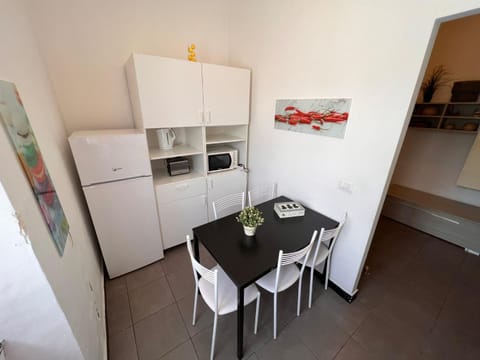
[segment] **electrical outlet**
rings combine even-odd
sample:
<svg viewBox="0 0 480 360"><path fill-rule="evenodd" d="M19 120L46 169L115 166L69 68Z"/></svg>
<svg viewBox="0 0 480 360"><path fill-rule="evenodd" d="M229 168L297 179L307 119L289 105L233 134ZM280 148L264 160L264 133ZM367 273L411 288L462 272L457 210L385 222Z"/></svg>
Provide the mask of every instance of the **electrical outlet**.
<svg viewBox="0 0 480 360"><path fill-rule="evenodd" d="M353 184L350 182L346 180L340 180L338 183L338 189L339 189L347 193L351 194L353 191Z"/></svg>

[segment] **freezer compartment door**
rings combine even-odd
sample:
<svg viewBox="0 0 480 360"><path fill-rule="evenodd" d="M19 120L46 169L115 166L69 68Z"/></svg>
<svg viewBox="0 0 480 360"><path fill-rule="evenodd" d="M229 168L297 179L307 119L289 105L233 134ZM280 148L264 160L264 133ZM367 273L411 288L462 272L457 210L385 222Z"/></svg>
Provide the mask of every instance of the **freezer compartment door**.
<svg viewBox="0 0 480 360"><path fill-rule="evenodd" d="M83 186L100 183L148 175L151 175L151 170L145 133L133 130L129 132L110 131L84 132L73 133L69 138L70 144L77 168L81 182Z"/></svg>
<svg viewBox="0 0 480 360"><path fill-rule="evenodd" d="M106 266L110 278L116 277L151 263L163 257L163 248L153 186L152 177L146 177L84 187L84 192Z"/></svg>

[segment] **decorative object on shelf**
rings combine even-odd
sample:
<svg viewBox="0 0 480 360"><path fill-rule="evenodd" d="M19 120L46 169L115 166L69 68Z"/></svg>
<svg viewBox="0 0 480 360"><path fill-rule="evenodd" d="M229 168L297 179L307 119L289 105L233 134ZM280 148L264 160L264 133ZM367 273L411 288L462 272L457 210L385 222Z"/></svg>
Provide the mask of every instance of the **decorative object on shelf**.
<svg viewBox="0 0 480 360"><path fill-rule="evenodd" d="M275 124L275 128L284 130L293 131L311 134L331 136L332 137L343 138L348 120L351 103L351 99L343 98L336 98L334 99L284 99L276 101L275 114L274 118Z"/></svg>
<svg viewBox="0 0 480 360"><path fill-rule="evenodd" d="M434 106L426 106L421 110L421 114L423 115L430 116L436 116L440 115L439 111L440 109Z"/></svg>
<svg viewBox="0 0 480 360"><path fill-rule="evenodd" d="M427 103L431 101L436 90L441 87L446 86L452 80L448 76L449 74L443 65L437 65L423 82L422 81L421 89L423 93L423 101Z"/></svg>
<svg viewBox="0 0 480 360"><path fill-rule="evenodd" d="M16 151L18 158L31 186L39 206L44 219L47 224L52 237L60 256L63 256L66 240L69 233L69 226L62 207L58 198L56 191L45 164L19 94L15 85L12 83L0 80L0 126L4 126Z"/></svg>
<svg viewBox="0 0 480 360"><path fill-rule="evenodd" d="M480 101L480 80L471 80L469 81L460 81L454 82L450 102L476 102Z"/></svg>
<svg viewBox="0 0 480 360"><path fill-rule="evenodd" d="M476 131L478 128L478 124L470 122L463 124L463 130L468 131Z"/></svg>
<svg viewBox="0 0 480 360"><path fill-rule="evenodd" d="M195 48L196 48L195 44L191 44L188 48L188 60L192 62L196 62L197 61L196 57Z"/></svg>
<svg viewBox="0 0 480 360"><path fill-rule="evenodd" d="M245 207L235 219L239 222L243 224L244 230L245 235L250 236L255 235L256 229L259 226L263 224L264 220L262 213L258 208L254 207Z"/></svg>

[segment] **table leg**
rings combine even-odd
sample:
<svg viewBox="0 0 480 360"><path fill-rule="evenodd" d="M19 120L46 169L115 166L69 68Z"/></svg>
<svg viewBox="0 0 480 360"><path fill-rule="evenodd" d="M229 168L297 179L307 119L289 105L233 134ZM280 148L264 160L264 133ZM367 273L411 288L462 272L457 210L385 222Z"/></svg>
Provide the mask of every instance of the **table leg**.
<svg viewBox="0 0 480 360"><path fill-rule="evenodd" d="M237 291L238 304L237 307L237 356L240 360L243 356L243 332L244 310L244 289L243 287L239 287Z"/></svg>
<svg viewBox="0 0 480 360"><path fill-rule="evenodd" d="M197 261L200 262L199 246L199 242L197 237L194 234L193 240L194 252L194 256Z"/></svg>

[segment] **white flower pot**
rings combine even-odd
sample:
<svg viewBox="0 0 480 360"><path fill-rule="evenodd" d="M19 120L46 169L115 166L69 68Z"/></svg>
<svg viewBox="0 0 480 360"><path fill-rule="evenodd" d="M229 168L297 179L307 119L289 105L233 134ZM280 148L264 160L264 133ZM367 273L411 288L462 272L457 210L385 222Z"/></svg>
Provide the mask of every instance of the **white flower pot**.
<svg viewBox="0 0 480 360"><path fill-rule="evenodd" d="M250 236L251 236L255 235L256 229L256 227L249 227L244 225L244 227L243 225L245 235Z"/></svg>

